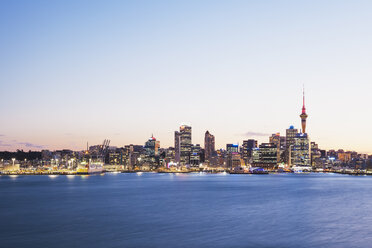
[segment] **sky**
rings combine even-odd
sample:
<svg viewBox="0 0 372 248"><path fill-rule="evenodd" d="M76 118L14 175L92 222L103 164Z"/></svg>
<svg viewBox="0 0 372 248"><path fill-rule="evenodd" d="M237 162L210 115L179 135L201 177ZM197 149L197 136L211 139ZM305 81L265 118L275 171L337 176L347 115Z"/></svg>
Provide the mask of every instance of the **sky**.
<svg viewBox="0 0 372 248"><path fill-rule="evenodd" d="M104 139L111 139L111 145L142 144L153 134L161 143L161 147L174 146L174 132L184 122L192 125L192 142L204 145L204 134L206 130L215 135L217 148L223 148L228 143L240 143L249 137L261 142L268 142L268 135L279 132L285 136L285 129L292 125L299 129L302 104L302 89L304 84L308 117L307 130L311 140L317 142L322 149L343 149L372 154L372 121L370 96L372 88L372 1L264 1L208 0L186 1L20 1L1 0L0 5L0 106L1 115L0 136L0 150L83 149L89 144L102 143Z"/></svg>

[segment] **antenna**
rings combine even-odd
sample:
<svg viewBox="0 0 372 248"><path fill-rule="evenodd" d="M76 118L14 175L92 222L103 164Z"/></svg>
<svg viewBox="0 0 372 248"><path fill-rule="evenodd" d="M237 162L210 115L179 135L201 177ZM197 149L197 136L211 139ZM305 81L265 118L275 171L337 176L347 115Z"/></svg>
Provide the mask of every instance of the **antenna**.
<svg viewBox="0 0 372 248"><path fill-rule="evenodd" d="M306 113L305 102L305 92L304 83L303 85L303 102L302 113L305 114Z"/></svg>
<svg viewBox="0 0 372 248"><path fill-rule="evenodd" d="M303 86L303 106L305 106L305 92L304 83Z"/></svg>

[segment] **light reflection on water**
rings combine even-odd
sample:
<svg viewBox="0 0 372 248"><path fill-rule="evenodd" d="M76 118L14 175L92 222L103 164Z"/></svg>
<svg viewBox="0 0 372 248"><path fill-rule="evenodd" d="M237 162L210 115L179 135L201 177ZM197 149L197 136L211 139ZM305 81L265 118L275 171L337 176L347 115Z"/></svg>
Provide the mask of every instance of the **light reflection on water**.
<svg viewBox="0 0 372 248"><path fill-rule="evenodd" d="M3 176L0 180L0 247L368 247L372 240L370 228L372 224L372 177L358 177L334 174L318 174L298 175L290 174L256 175L203 174L167 173L157 174L152 173L130 174L79 176L58 176L50 180L48 176L23 176L15 177Z"/></svg>

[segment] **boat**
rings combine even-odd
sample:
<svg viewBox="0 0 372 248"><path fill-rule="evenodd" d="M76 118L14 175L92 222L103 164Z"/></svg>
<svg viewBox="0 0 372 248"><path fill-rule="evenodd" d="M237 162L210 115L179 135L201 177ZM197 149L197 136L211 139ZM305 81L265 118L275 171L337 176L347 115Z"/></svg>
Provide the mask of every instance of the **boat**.
<svg viewBox="0 0 372 248"><path fill-rule="evenodd" d="M250 170L251 174L268 174L268 171L263 168L259 167L251 167Z"/></svg>

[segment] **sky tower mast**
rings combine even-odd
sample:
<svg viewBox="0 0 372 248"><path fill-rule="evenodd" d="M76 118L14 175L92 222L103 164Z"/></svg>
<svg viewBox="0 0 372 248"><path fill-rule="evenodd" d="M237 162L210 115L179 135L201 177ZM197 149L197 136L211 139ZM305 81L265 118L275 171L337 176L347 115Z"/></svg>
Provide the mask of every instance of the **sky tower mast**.
<svg viewBox="0 0 372 248"><path fill-rule="evenodd" d="M302 112L300 116L301 120L302 128L302 133L306 133L306 120L308 116L306 113L305 102L305 95L304 86L303 88L303 103Z"/></svg>

